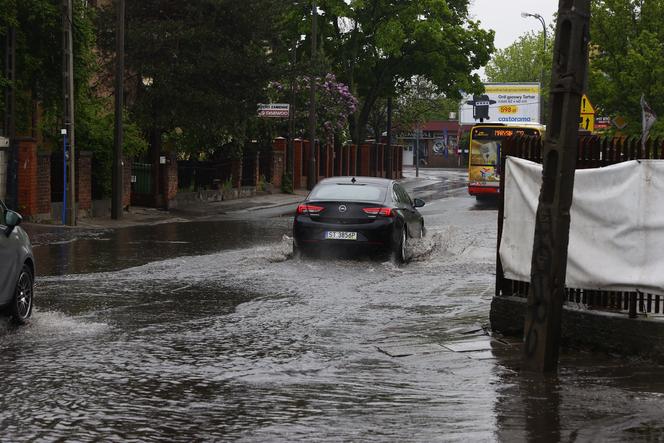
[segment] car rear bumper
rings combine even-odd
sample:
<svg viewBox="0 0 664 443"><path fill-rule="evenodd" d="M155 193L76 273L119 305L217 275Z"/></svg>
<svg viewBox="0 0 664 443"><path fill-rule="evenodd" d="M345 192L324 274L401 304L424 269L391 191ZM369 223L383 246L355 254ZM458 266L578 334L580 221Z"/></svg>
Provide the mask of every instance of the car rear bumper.
<svg viewBox="0 0 664 443"><path fill-rule="evenodd" d="M334 246L352 248L389 249L395 240L394 227L395 223L393 218L380 218L375 220L370 223L354 224L341 224L320 222L311 220L311 218L306 216L297 216L293 226L293 235L295 243L298 247ZM324 238L327 231L357 232L357 240L332 240Z"/></svg>

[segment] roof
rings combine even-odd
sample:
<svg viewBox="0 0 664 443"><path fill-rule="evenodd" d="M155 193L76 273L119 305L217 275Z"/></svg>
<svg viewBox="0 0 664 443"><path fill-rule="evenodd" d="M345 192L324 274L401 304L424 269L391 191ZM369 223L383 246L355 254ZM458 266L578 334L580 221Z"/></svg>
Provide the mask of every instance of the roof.
<svg viewBox="0 0 664 443"><path fill-rule="evenodd" d="M324 183L328 184L333 183L350 183L354 177L356 181L355 183L360 184L364 183L369 184L374 184L387 186L387 185L394 180L383 178L374 177L356 176L342 176L338 177L332 177L323 179L318 183Z"/></svg>
<svg viewBox="0 0 664 443"><path fill-rule="evenodd" d="M453 121L430 121L423 123L421 128L423 131L434 132L443 132L445 129L449 132L454 132L458 131L459 127L459 122L455 120Z"/></svg>

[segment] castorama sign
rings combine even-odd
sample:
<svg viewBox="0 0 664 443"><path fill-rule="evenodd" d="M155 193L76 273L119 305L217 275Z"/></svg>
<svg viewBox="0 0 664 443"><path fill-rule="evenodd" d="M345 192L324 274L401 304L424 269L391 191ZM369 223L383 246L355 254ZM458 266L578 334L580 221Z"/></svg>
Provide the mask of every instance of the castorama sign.
<svg viewBox="0 0 664 443"><path fill-rule="evenodd" d="M485 92L477 95L464 95L460 108L460 124L495 123L515 124L528 123L540 123L540 83L485 83Z"/></svg>

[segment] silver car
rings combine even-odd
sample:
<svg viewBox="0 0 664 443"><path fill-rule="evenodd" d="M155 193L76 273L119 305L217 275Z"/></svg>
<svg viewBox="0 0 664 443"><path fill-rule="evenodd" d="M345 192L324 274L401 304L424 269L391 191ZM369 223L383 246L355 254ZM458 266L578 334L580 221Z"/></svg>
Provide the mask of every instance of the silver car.
<svg viewBox="0 0 664 443"><path fill-rule="evenodd" d="M17 213L7 208L4 203L0 200L0 308L7 313L15 324L24 324L31 316L33 305L35 266L30 240L26 232L18 226L23 218Z"/></svg>

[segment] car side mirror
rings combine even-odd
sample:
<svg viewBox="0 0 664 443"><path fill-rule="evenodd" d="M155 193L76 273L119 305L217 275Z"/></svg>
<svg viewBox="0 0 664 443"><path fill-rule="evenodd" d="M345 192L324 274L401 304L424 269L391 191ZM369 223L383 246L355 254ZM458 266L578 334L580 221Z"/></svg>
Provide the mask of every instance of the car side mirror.
<svg viewBox="0 0 664 443"><path fill-rule="evenodd" d="M21 215L16 212L11 210L7 210L5 217L5 221L6 227L4 232L7 237L11 234L15 227L19 225L22 221Z"/></svg>
<svg viewBox="0 0 664 443"><path fill-rule="evenodd" d="M414 207L417 208L422 207L426 204L425 203L422 199L416 198L414 200Z"/></svg>

